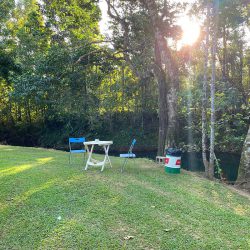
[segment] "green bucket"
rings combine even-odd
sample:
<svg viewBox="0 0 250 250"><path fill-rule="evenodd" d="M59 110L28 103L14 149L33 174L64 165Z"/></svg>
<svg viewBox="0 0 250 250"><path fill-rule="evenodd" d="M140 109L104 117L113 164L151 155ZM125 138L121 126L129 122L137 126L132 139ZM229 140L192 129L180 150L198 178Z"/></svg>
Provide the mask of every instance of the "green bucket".
<svg viewBox="0 0 250 250"><path fill-rule="evenodd" d="M165 172L167 173L180 174L180 168L177 168L165 167Z"/></svg>

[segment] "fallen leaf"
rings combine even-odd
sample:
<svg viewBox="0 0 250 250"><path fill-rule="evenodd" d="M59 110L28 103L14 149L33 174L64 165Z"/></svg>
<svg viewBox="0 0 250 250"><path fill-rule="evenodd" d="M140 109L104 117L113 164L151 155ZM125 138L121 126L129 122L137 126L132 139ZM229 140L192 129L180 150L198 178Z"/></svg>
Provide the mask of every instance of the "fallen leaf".
<svg viewBox="0 0 250 250"><path fill-rule="evenodd" d="M134 236L126 236L125 235L124 240L129 240L134 238Z"/></svg>
<svg viewBox="0 0 250 250"><path fill-rule="evenodd" d="M15 199L13 198L7 198L6 201L13 201Z"/></svg>

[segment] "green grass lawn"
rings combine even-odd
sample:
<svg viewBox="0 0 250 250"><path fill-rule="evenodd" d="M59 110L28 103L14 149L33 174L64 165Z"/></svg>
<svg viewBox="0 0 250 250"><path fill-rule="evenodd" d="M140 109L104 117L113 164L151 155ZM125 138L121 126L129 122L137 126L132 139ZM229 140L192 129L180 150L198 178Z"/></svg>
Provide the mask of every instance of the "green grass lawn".
<svg viewBox="0 0 250 250"><path fill-rule="evenodd" d="M72 165L68 165L68 153L51 150L6 146L0 146L0 249L167 249L250 249L250 200L229 189L221 184L203 179L191 173L183 172L179 175L166 174L163 168L146 159L137 159L134 163L130 161L123 175L119 171L122 159L111 157L113 168L107 168L101 173L99 168L91 168L87 171L83 171L83 165L79 155L74 157ZM127 241L126 236L135 236Z"/></svg>

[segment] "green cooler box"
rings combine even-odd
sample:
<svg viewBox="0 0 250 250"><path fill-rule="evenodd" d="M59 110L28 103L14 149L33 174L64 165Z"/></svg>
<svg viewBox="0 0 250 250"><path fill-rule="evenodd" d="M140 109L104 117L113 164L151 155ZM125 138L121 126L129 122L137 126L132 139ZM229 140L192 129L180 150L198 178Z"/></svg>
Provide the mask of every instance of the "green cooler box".
<svg viewBox="0 0 250 250"><path fill-rule="evenodd" d="M174 173L178 174L180 173L181 163L181 150L173 148L169 148L166 150L165 167L165 172L168 173Z"/></svg>

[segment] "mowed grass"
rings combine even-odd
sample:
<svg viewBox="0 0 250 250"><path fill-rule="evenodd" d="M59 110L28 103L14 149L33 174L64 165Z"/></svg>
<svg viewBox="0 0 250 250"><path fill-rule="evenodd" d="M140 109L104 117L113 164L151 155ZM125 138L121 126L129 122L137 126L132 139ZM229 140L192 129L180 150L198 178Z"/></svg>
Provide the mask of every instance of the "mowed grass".
<svg viewBox="0 0 250 250"><path fill-rule="evenodd" d="M91 168L87 171L83 171L82 160L79 155L74 157L72 165L68 165L68 153L64 152L34 148L0 146L0 249L250 249L250 202L248 198L244 197L220 184L203 179L193 174L183 172L179 175L166 174L163 168L146 159L136 159L135 163L129 162L123 175L119 171L122 159L111 157L113 168L107 168L101 173L99 168ZM132 235L131 239L125 238Z"/></svg>

